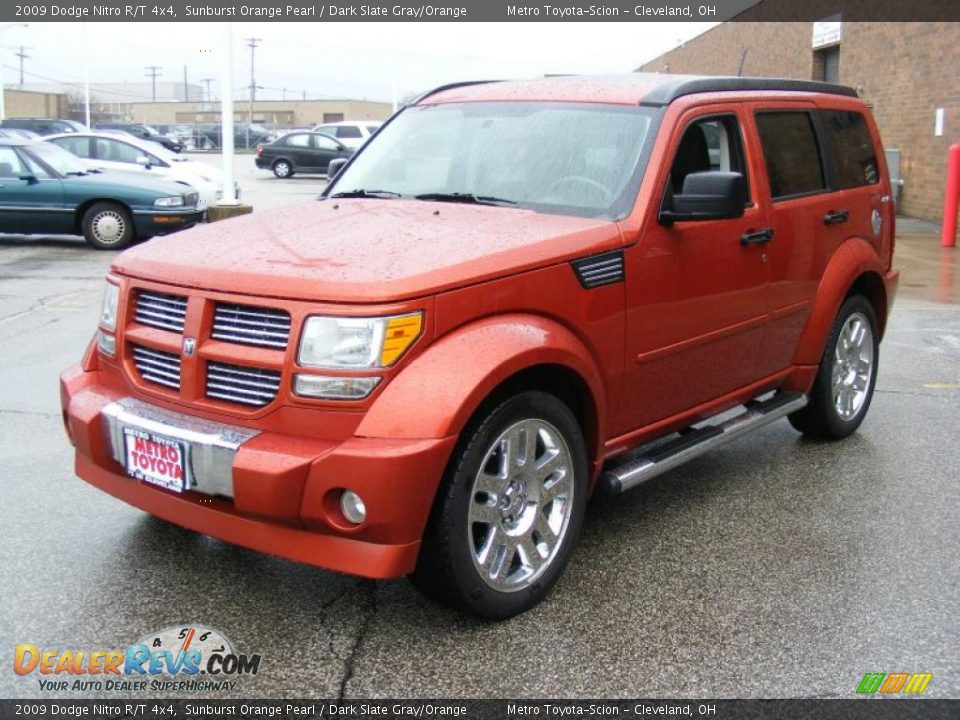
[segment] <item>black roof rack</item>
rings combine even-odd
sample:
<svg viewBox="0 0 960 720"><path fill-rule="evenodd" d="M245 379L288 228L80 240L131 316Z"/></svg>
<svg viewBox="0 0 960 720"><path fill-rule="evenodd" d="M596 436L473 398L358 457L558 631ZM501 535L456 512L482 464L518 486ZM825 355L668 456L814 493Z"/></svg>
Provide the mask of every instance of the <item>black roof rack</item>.
<svg viewBox="0 0 960 720"><path fill-rule="evenodd" d="M666 105L683 96L702 93L737 91L784 91L824 93L852 97L858 97L857 91L850 87L823 82L800 80L753 77L734 77L684 76L680 75L657 86L640 102L645 105L649 104Z"/></svg>
<svg viewBox="0 0 960 720"><path fill-rule="evenodd" d="M445 84L434 88L423 93L411 100L407 105L414 105L431 96L440 92L467 86L487 84L501 82L501 80L474 80L470 81L462 81Z"/></svg>

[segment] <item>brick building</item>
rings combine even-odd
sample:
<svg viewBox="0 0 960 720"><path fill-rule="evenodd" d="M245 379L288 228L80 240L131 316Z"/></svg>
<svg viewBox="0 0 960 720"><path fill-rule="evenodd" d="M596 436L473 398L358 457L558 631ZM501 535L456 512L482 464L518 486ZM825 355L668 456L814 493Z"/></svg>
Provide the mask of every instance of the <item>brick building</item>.
<svg viewBox="0 0 960 720"><path fill-rule="evenodd" d="M898 211L903 214L939 222L942 215L948 146L960 140L960 23L930 23L840 22L838 18L825 18L825 22L730 22L722 24L679 47L643 64L637 71L649 72L770 76L824 80L855 87L865 101L872 105L886 149L900 150L900 175L904 180Z"/></svg>

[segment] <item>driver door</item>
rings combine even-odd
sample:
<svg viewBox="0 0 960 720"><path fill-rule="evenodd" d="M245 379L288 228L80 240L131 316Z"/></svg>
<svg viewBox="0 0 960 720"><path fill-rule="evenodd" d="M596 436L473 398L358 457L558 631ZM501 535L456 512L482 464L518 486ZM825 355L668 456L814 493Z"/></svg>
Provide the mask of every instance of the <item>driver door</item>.
<svg viewBox="0 0 960 720"><path fill-rule="evenodd" d="M627 297L625 387L618 432L624 433L676 415L754 382L767 314L766 285L769 271L764 243L750 241L768 228L768 209L757 189L759 159L747 134L744 110L736 103L695 108L679 120L668 157L672 158L669 171L661 170L658 198L681 192L686 174L712 170L736 171L746 175L749 196L742 218L678 222L668 225L658 221L659 207L651 207L641 240L626 252Z"/></svg>

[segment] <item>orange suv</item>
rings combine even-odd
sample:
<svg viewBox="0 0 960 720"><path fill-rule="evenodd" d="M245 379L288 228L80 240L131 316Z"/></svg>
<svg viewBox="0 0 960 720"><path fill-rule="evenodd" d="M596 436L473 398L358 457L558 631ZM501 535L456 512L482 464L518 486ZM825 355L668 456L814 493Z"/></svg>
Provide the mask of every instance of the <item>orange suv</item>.
<svg viewBox="0 0 960 720"><path fill-rule="evenodd" d="M784 416L805 435L841 439L857 429L868 409L877 375L878 349L895 293L893 204L880 138L868 108L849 88L801 81L636 74L450 85L428 93L394 115L340 171L319 201L197 228L126 251L109 271L100 326L82 361L61 375L63 413L80 478L160 518L232 543L329 569L378 579L408 575L427 595L489 618L506 618L537 604L562 572L580 533L586 502L593 492L621 493L699 454Z"/></svg>

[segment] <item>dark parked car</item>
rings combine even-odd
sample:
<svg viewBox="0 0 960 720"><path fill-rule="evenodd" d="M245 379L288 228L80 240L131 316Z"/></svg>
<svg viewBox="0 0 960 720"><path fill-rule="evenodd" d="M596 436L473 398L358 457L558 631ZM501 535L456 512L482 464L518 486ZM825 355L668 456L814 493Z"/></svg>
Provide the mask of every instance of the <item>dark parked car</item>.
<svg viewBox="0 0 960 720"><path fill-rule="evenodd" d="M176 139L160 133L154 128L148 125L137 123L121 123L94 123L94 129L99 130L119 130L130 134L137 138L157 143L169 150L179 153L184 149L183 143Z"/></svg>
<svg viewBox="0 0 960 720"><path fill-rule="evenodd" d="M196 223L204 213L197 207L198 195L191 187L171 181L142 177L133 173L92 171L70 152L50 143L0 139L0 233L23 235L82 234L90 245L99 249L119 249L137 240L168 233Z"/></svg>
<svg viewBox="0 0 960 720"><path fill-rule="evenodd" d="M18 129L31 131L42 136L61 133L78 132L84 132L89 130L85 125L79 122L67 119L49 118L5 118L0 125L1 129Z"/></svg>
<svg viewBox="0 0 960 720"><path fill-rule="evenodd" d="M261 144L272 142L276 139L276 133L261 125L254 123L239 122L234 124L234 149L252 149ZM206 150L214 150L222 147L222 126L218 124L198 124L195 129L195 139L194 144L197 149Z"/></svg>
<svg viewBox="0 0 960 720"><path fill-rule="evenodd" d="M258 168L271 169L278 178L289 178L297 172L326 174L331 161L338 158L349 158L355 151L329 135L313 132L299 132L288 134L271 143L258 145L255 163Z"/></svg>

